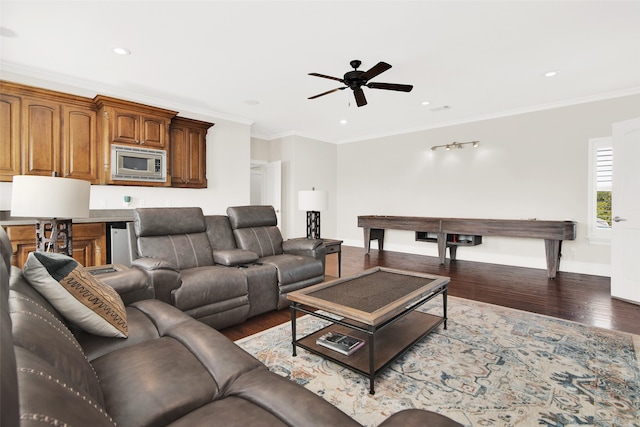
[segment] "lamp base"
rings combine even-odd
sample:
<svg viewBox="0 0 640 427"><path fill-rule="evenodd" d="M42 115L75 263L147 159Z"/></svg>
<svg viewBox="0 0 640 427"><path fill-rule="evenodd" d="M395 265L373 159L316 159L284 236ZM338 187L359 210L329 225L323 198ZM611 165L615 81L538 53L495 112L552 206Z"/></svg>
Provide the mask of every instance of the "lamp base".
<svg viewBox="0 0 640 427"><path fill-rule="evenodd" d="M320 211L307 211L307 239L320 239Z"/></svg>
<svg viewBox="0 0 640 427"><path fill-rule="evenodd" d="M38 219L36 222L36 251L41 252L52 252L64 254L73 257L72 242L72 219L54 219Z"/></svg>

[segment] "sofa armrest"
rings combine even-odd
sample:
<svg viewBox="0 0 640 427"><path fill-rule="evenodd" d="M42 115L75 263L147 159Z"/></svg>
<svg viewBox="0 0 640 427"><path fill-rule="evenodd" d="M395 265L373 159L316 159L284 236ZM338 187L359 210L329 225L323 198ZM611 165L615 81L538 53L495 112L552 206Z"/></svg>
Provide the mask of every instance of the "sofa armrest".
<svg viewBox="0 0 640 427"><path fill-rule="evenodd" d="M227 250L213 250L213 258L215 263L227 266L235 266L247 264L251 264L255 262L259 259L258 255L252 251L241 249L231 249Z"/></svg>
<svg viewBox="0 0 640 427"><path fill-rule="evenodd" d="M293 238L295 239L289 239L283 242L283 252L287 254L312 257L325 263L326 247L321 239Z"/></svg>
<svg viewBox="0 0 640 427"><path fill-rule="evenodd" d="M135 268L131 269L125 267L124 269L118 270L111 272L96 275L96 278L115 289L122 299L124 304L128 305L136 301L155 298L155 291L146 274L140 269Z"/></svg>
<svg viewBox="0 0 640 427"><path fill-rule="evenodd" d="M313 250L317 248L321 245L323 245L323 241L320 239L294 238L293 239L289 239L283 242L283 248L284 252L295 251L309 251Z"/></svg>
<svg viewBox="0 0 640 427"><path fill-rule="evenodd" d="M153 258L139 258L132 261L132 267L140 269L147 275L149 284L155 291L155 298L169 304L173 305L172 296L172 292L180 287L182 283L180 272L177 266L169 262Z"/></svg>

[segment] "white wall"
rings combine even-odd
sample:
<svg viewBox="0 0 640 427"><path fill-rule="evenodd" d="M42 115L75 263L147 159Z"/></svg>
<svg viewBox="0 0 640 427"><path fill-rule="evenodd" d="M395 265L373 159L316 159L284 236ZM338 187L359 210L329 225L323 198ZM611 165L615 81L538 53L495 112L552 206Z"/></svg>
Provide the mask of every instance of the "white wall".
<svg viewBox="0 0 640 427"><path fill-rule="evenodd" d="M225 214L228 206L250 204L250 165L251 155L250 124L222 119L206 113L188 111L184 107L173 105L169 102L159 101L152 103L134 99L134 101L178 111L180 116L211 122L216 124L209 129L207 136L207 169L208 189L192 189L99 185L93 185L91 189L91 209L132 209L136 207L191 206L201 206L205 214ZM12 81L83 96L92 97L99 93L112 96L122 95L105 93L103 88L76 88L45 81L37 81L19 76L12 75ZM11 183L1 182L0 187L0 210L10 210L11 192ZM130 195L133 199L128 207L124 207L123 196Z"/></svg>
<svg viewBox="0 0 640 427"><path fill-rule="evenodd" d="M578 238L563 244L562 270L601 275L610 275L610 246L588 244L586 237L587 200L587 151L589 138L611 136L611 123L640 116L640 94L566 107L339 145L335 145L295 135L269 141L268 161L282 160L283 234L287 237L305 236L305 213L297 210L297 191L312 188L329 191L329 209L322 213L322 236L344 239L346 245L363 246L362 229L357 227L357 216L375 214L494 218L572 219L578 222ZM182 116L214 122L207 136L207 173L209 187L202 190L112 186L92 186L91 209L123 209L123 195L132 195L131 209L144 202L144 206L201 206L206 214L224 214L227 206L250 204L250 164L252 153L249 123L221 119L202 112L192 112L168 102L137 99L141 103L178 110ZM511 265L545 268L544 245L542 240L485 237L481 246L458 249L458 258ZM388 230L385 242L386 249L437 256L435 244L415 242L413 232ZM120 93L109 93L102 88L77 88L12 76L2 76L8 80L90 97L97 93L123 97ZM480 148L431 152L430 146L477 139L481 141ZM0 210L10 210L11 183L0 183Z"/></svg>
<svg viewBox="0 0 640 427"><path fill-rule="evenodd" d="M328 207L326 211L321 212L321 236L330 238L337 237L337 145L295 135L291 135L268 141L253 137L252 144L252 159L271 162L279 159L282 163L282 222L280 226L284 238L301 237L306 236L306 212L298 210L298 191L315 189L328 191Z"/></svg>
<svg viewBox="0 0 640 427"><path fill-rule="evenodd" d="M578 222L577 240L563 242L562 270L601 275L610 275L610 246L589 244L586 237L587 207L588 138L610 136L612 123L638 116L640 112L640 96L636 95L524 114L340 145L338 149L337 204L338 208L337 235L350 245L363 247L363 230L357 227L357 215L402 215L464 217L473 218L574 220ZM484 237L482 246L458 248L458 258L510 265L545 268L545 253L543 240ZM414 232L387 230L384 249L437 256L437 245L415 241ZM481 140L479 148L431 151L430 146L473 140Z"/></svg>
<svg viewBox="0 0 640 427"><path fill-rule="evenodd" d="M294 221L290 223L292 236L306 236L306 212L298 210L298 192L302 190L309 190L313 188L328 192L328 205L326 210L321 212L321 237L337 238L337 216L338 212L337 197L337 145L308 138L296 136L293 146L295 156L291 165L292 197L293 202L290 207L290 217Z"/></svg>

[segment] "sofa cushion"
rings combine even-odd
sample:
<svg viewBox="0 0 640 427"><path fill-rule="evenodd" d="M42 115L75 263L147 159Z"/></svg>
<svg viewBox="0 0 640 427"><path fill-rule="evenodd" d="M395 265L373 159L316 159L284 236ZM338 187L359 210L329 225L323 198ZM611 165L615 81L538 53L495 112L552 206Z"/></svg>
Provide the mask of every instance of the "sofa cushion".
<svg viewBox="0 0 640 427"><path fill-rule="evenodd" d="M11 289L8 302L13 328L13 341L16 351L18 366L44 373L45 379L50 378L47 382L55 383L59 380L64 384L69 384L78 393L89 396L91 400L102 406L104 400L99 382L81 347L71 332L59 319L38 303L27 296ZM21 398L21 407L31 400L35 402L33 408L39 408L35 398L25 400ZM21 354L28 354L30 362L25 362L27 356L22 357ZM24 349L24 353L18 353L18 349ZM54 384L53 389L62 387Z"/></svg>
<svg viewBox="0 0 640 427"><path fill-rule="evenodd" d="M283 253L282 245L283 241L280 231L276 226L265 226L261 227L255 227L235 229L234 234L239 247L256 253L260 258L268 256L278 255Z"/></svg>
<svg viewBox="0 0 640 427"><path fill-rule="evenodd" d="M171 424L172 427L214 426L217 425L227 427L245 427L249 426L254 427L286 427L290 425L277 418L275 414L268 410L254 403L250 400L234 396L230 396L223 399L214 401L188 414L180 419L176 422Z"/></svg>
<svg viewBox="0 0 640 427"><path fill-rule="evenodd" d="M206 225L201 208L197 207L187 207L183 208L138 208L134 210L134 226L136 237L162 236L169 235L198 233L206 231Z"/></svg>
<svg viewBox="0 0 640 427"><path fill-rule="evenodd" d="M203 267L187 269L182 271L181 275L183 283L181 287L177 289L173 292L173 301L175 306L183 311L203 307L215 303L231 301L235 299L241 299L244 305L248 303L246 278L243 273L236 268L230 268L219 266L212 266L208 267Z"/></svg>
<svg viewBox="0 0 640 427"><path fill-rule="evenodd" d="M278 282L280 286L304 281L310 278L323 278L324 270L322 262L310 257L296 255L282 254L283 255L263 257L259 261L265 264L270 264L276 267L278 275Z"/></svg>
<svg viewBox="0 0 640 427"><path fill-rule="evenodd" d="M70 426L115 427L115 423L100 403L93 398L66 377L51 364L23 348L15 347L19 385L16 394L19 399L20 423L8 424L6 426Z"/></svg>
<svg viewBox="0 0 640 427"><path fill-rule="evenodd" d="M119 427L134 426L157 426L166 425L213 401L224 398L235 381L245 373L257 370L268 372L267 368L217 331L195 320L187 318L161 330L161 338L112 352L94 360L93 365L102 385L106 408ZM213 421L210 425L225 425ZM242 420L242 414L237 414L238 418Z"/></svg>
<svg viewBox="0 0 640 427"><path fill-rule="evenodd" d="M105 398L105 407L119 426L159 426L168 424L211 401L219 393L217 385L209 373L190 350L178 340L167 337L163 337L109 353L94 360L93 365L100 378Z"/></svg>
<svg viewBox="0 0 640 427"><path fill-rule="evenodd" d="M181 270L195 267L210 266L214 264L211 247L205 231L199 233L145 237L137 237L138 256L145 258L153 258L167 261Z"/></svg>
<svg viewBox="0 0 640 427"><path fill-rule="evenodd" d="M28 257L23 270L25 279L45 297L67 320L84 330L98 335L125 338L128 334L126 314L123 302L115 290L109 286L102 283L71 257L61 254L53 253L31 252Z"/></svg>
<svg viewBox="0 0 640 427"><path fill-rule="evenodd" d="M232 229L236 229L250 227L277 226L277 217L274 208L271 206L259 206L254 205L250 206L245 206L227 207L227 213Z"/></svg>

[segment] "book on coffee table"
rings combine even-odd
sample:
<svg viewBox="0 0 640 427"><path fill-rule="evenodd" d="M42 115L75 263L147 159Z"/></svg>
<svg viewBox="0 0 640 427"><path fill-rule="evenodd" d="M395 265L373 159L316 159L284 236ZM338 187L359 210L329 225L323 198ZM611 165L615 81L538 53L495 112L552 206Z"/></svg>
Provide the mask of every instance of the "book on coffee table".
<svg viewBox="0 0 640 427"><path fill-rule="evenodd" d="M350 355L363 346L365 342L364 340L348 335L332 331L323 335L316 340L316 344L333 350L345 355Z"/></svg>

